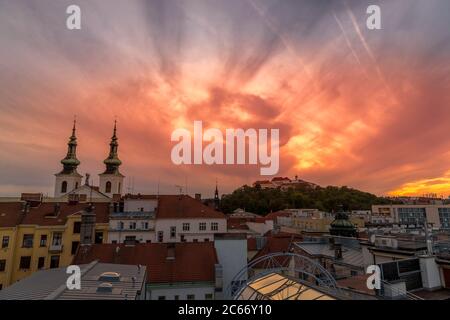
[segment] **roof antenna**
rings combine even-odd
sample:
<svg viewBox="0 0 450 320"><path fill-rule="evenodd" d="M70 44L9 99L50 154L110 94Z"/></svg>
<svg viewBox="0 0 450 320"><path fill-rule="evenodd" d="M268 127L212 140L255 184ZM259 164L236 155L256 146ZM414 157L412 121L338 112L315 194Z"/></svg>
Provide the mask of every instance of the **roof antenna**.
<svg viewBox="0 0 450 320"><path fill-rule="evenodd" d="M159 198L160 190L160 178L158 177L157 192L157 198Z"/></svg>

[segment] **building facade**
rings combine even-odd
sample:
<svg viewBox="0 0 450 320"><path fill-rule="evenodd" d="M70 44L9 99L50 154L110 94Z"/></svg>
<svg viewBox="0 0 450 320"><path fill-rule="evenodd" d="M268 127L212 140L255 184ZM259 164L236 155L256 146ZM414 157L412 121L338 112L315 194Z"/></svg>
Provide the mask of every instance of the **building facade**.
<svg viewBox="0 0 450 320"><path fill-rule="evenodd" d="M409 205L402 204L396 205L376 205L372 206L372 219L383 219L388 222L408 226L422 226L425 221L434 229L450 230L450 205L440 204Z"/></svg>

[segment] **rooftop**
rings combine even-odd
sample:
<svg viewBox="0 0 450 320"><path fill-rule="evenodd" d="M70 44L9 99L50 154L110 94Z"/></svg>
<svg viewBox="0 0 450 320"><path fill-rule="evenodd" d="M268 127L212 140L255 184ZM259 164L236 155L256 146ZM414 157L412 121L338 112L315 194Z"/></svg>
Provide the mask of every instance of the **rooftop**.
<svg viewBox="0 0 450 320"><path fill-rule="evenodd" d="M115 244L101 244L85 246L80 247L74 259L73 264L85 264L97 260L103 263L115 263L120 264L143 265L147 266L147 283L164 283L187 282L206 282L215 281L215 266L218 262L213 242L206 242L190 243L186 242L173 244L163 243L145 243L133 245Z"/></svg>
<svg viewBox="0 0 450 320"><path fill-rule="evenodd" d="M24 279L0 291L0 300L127 300L125 299L134 300L139 296L145 282L146 275L146 271L145 267L139 268L135 265L107 264L94 261L90 264L86 264L80 265L81 271L81 290L69 290L66 285L66 281L69 276L66 272L66 268L51 269L39 271ZM107 282L99 277L106 272L119 274L119 279ZM109 282L112 287L110 291L106 290L98 290L99 286Z"/></svg>
<svg viewBox="0 0 450 320"><path fill-rule="evenodd" d="M237 299L240 300L317 300L337 300L332 294L328 293L321 289L302 283L297 279L293 279L277 273L271 273L249 282L238 295Z"/></svg>
<svg viewBox="0 0 450 320"><path fill-rule="evenodd" d="M159 196L158 205L156 212L156 219L194 218L206 218L226 219L226 216L222 213L213 209L210 207L205 205L199 201L187 195L163 195Z"/></svg>
<svg viewBox="0 0 450 320"><path fill-rule="evenodd" d="M45 202L39 203L34 206L28 206L24 214L24 209L26 202L0 202L0 227L11 227L19 224L47 226L65 225L69 216L79 214L89 206L85 203L75 203L73 204L65 202L57 203ZM108 223L109 219L109 202L99 202L94 204L94 211L97 223Z"/></svg>

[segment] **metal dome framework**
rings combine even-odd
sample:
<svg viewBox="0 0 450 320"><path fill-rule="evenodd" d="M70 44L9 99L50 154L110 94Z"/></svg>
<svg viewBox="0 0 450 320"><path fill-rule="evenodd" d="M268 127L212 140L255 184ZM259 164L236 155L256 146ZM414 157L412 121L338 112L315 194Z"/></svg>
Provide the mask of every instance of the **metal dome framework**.
<svg viewBox="0 0 450 320"><path fill-rule="evenodd" d="M226 290L226 296L232 299L237 299L242 291L246 288L248 284L258 279L266 276L272 273L276 273L288 276L291 279L296 279L299 283L308 284L314 287L322 289L336 296L339 296L339 290L333 275L321 265L308 257L296 253L288 252L281 252L264 255L252 261L238 272L231 281L231 285ZM241 280L246 278L246 274L248 278L246 281Z"/></svg>

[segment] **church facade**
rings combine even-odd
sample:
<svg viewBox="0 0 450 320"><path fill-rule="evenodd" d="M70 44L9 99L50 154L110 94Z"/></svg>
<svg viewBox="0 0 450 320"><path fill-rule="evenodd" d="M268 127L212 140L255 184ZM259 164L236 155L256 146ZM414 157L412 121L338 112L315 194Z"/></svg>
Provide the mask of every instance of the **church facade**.
<svg viewBox="0 0 450 320"><path fill-rule="evenodd" d="M74 121L72 130L72 134L69 138L67 154L65 158L60 161L64 168L59 173L55 174L55 181L54 198L61 198L69 195L94 196L98 198L112 199L114 195L122 195L123 191L123 183L125 176L120 173L119 168L122 163L118 156L118 149L117 126L116 122L114 123L113 134L111 138L109 155L104 161L105 167L105 171L99 174L99 187L90 186L89 176L87 173L84 186L82 186L82 175L78 173L77 169L80 164L76 154L77 143L76 132L76 122Z"/></svg>

